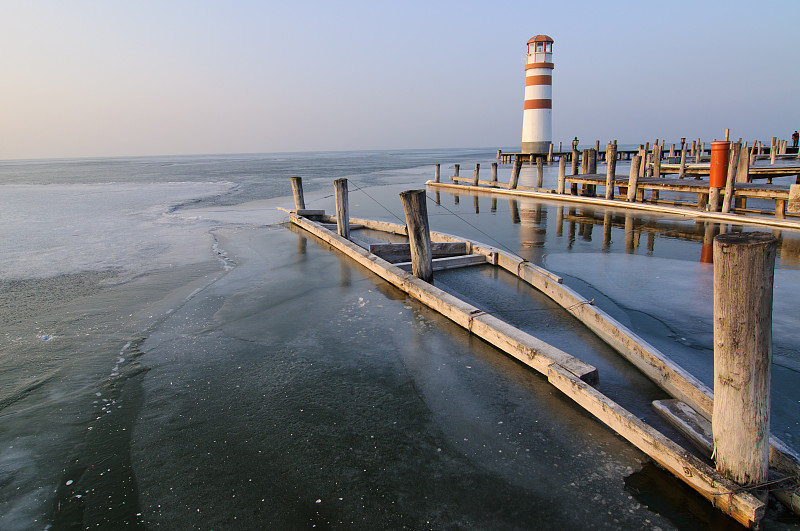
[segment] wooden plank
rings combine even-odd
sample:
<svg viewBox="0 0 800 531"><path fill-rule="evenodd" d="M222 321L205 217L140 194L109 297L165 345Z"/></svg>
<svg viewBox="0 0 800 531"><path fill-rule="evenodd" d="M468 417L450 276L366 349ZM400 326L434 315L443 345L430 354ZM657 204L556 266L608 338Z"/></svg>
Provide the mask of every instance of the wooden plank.
<svg viewBox="0 0 800 531"><path fill-rule="evenodd" d="M656 400L652 404L656 411L706 455L710 457L713 452L713 445L712 424L686 404L676 399ZM800 494L791 488L781 488L779 483L770 487L770 491L779 501L796 514L800 515ZM776 473L771 472L769 481L775 481L781 478ZM787 477L793 478L792 474Z"/></svg>
<svg viewBox="0 0 800 531"><path fill-rule="evenodd" d="M353 243L340 237L317 223L295 215L290 215L292 222L318 237L358 263L413 297L479 337L494 345L544 375L549 365L556 363L568 370L578 378L582 378L588 381L596 381L598 375L596 368L527 333L521 331L493 316L419 279Z"/></svg>
<svg viewBox="0 0 800 531"><path fill-rule="evenodd" d="M294 210L293 212L300 216L308 217L323 216L325 215L325 210L304 209Z"/></svg>
<svg viewBox="0 0 800 531"><path fill-rule="evenodd" d="M794 213L800 213L800 184L791 184L790 189L789 196L787 206L787 212Z"/></svg>
<svg viewBox="0 0 800 531"><path fill-rule="evenodd" d="M410 247L409 243L382 243L380 244L370 244L368 251L390 262L407 262L411 260ZM467 254L467 245L463 242L431 242L431 249L433 258L440 258Z"/></svg>
<svg viewBox="0 0 800 531"><path fill-rule="evenodd" d="M487 264L487 260L486 256L478 254L478 255L473 254L471 255L464 255L439 258L433 259L432 264L433 271L439 271ZM412 263L409 261L398 263L393 264L405 271L411 271Z"/></svg>
<svg viewBox="0 0 800 531"><path fill-rule="evenodd" d="M595 389L581 381L554 363L548 372L548 381L566 395L612 429L699 493L722 511L749 528L755 528L764 515L766 504L746 491L741 491L739 486L733 482L724 478L702 461Z"/></svg>

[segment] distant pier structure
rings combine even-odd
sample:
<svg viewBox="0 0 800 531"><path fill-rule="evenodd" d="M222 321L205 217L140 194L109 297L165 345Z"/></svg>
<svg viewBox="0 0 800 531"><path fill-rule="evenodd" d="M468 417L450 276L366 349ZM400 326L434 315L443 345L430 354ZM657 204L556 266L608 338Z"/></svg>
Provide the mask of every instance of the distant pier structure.
<svg viewBox="0 0 800 531"><path fill-rule="evenodd" d="M552 73L554 66L552 57L553 39L546 35L538 35L527 41L527 61L525 65L526 79L524 98L524 103L521 153L547 154L552 142Z"/></svg>

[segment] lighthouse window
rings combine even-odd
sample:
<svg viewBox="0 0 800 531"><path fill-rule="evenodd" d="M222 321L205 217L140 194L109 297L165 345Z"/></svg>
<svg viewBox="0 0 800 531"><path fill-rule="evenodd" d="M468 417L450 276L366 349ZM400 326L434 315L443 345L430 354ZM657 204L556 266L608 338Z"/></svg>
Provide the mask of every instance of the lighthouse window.
<svg viewBox="0 0 800 531"><path fill-rule="evenodd" d="M542 52L544 43L540 42L537 42L536 45L536 51L538 52Z"/></svg>
<svg viewBox="0 0 800 531"><path fill-rule="evenodd" d="M545 46L545 51L548 53L552 53L552 43L548 42Z"/></svg>

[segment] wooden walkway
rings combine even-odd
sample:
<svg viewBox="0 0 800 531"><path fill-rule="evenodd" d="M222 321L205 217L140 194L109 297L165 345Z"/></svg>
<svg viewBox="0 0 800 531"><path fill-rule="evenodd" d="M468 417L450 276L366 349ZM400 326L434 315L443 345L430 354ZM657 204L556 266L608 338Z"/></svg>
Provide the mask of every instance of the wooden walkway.
<svg viewBox="0 0 800 531"><path fill-rule="evenodd" d="M697 207L703 210L708 203L709 193L709 184L707 180L693 179L659 178L639 178L637 185L637 201L644 201L645 191L650 190L653 201L659 201L658 192L663 191L692 194L697 194L698 198ZM788 185L761 183L736 183L733 192L735 198L757 198L775 201L775 217L781 219L785 218L786 204L789 198L790 189ZM606 176L598 174L577 175L567 176L565 181L569 183L596 186L606 186ZM618 189L617 197L626 195L629 182L627 178L615 177L614 184Z"/></svg>

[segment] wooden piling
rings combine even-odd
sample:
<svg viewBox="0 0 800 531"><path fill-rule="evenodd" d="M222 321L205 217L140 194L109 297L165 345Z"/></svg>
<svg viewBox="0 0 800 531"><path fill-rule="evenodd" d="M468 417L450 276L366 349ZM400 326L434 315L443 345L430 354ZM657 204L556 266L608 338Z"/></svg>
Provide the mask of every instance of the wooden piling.
<svg viewBox="0 0 800 531"><path fill-rule="evenodd" d="M695 154L695 163L699 163L702 155L702 153L704 150L701 146L701 141L699 137L697 140L697 148Z"/></svg>
<svg viewBox="0 0 800 531"><path fill-rule="evenodd" d="M638 180L640 164L641 164L641 155L634 155L631 161L631 165L629 179L627 194L627 202L635 202L637 191Z"/></svg>
<svg viewBox="0 0 800 531"><path fill-rule="evenodd" d="M578 156L579 154L577 150L573 148L572 152L571 167L572 175L578 175L579 168L579 163ZM571 183L570 192L571 195L577 195L578 191L578 183Z"/></svg>
<svg viewBox="0 0 800 531"><path fill-rule="evenodd" d="M772 311L774 266L778 240L771 234L763 232L724 233L714 238L714 401L712 426L717 471L741 485L753 485L765 482L768 478L770 403L770 384L772 357Z"/></svg>
<svg viewBox="0 0 800 531"><path fill-rule="evenodd" d="M776 157L776 145L777 137L772 137L771 141L770 154L770 163L771 165L775 163Z"/></svg>
<svg viewBox="0 0 800 531"><path fill-rule="evenodd" d="M734 185L738 170L740 153L742 147L740 143L736 143L731 146L731 150L728 168L725 192L723 200L721 212L726 214L730 212L731 204L733 196Z"/></svg>
<svg viewBox="0 0 800 531"><path fill-rule="evenodd" d="M348 183L346 178L341 178L334 181L335 195L336 210L338 233L341 237L349 240L350 236L349 219L348 188Z"/></svg>
<svg viewBox="0 0 800 531"><path fill-rule="evenodd" d="M440 164L436 163L438 164L435 164L434 173L434 182L439 183L440 181Z"/></svg>
<svg viewBox="0 0 800 531"><path fill-rule="evenodd" d="M541 189L543 185L543 167L544 161L542 157L536 157L537 172L536 187Z"/></svg>
<svg viewBox="0 0 800 531"><path fill-rule="evenodd" d="M547 162L549 165L552 161L553 153L553 145L552 141L549 145L547 157Z"/></svg>
<svg viewBox="0 0 800 531"><path fill-rule="evenodd" d="M454 164L454 177L458 177L459 175L460 168L460 164Z"/></svg>
<svg viewBox="0 0 800 531"><path fill-rule="evenodd" d="M614 199L614 190L615 184L614 184L616 164L616 158L617 148L616 144L609 142L606 149L606 180L605 199Z"/></svg>
<svg viewBox="0 0 800 531"><path fill-rule="evenodd" d="M473 186L478 186L479 184L479 176L480 164L476 163L474 171L473 180Z"/></svg>
<svg viewBox="0 0 800 531"><path fill-rule="evenodd" d="M304 200L303 190L302 183L302 178L298 176L293 176L295 177L291 177L291 183L295 205L295 209L302 210L306 208Z"/></svg>
<svg viewBox="0 0 800 531"><path fill-rule="evenodd" d="M514 162L512 170L512 174L510 180L508 188L514 190L512 189L516 189L518 183L522 162L518 157Z"/></svg>
<svg viewBox="0 0 800 531"><path fill-rule="evenodd" d="M565 187L566 167L566 161L564 157L560 157L559 160L558 181L557 188L557 194L564 194Z"/></svg>
<svg viewBox="0 0 800 531"><path fill-rule="evenodd" d="M661 176L660 172L661 170L662 148L659 144L653 144L653 174L654 178L660 178Z"/></svg>
<svg viewBox="0 0 800 531"><path fill-rule="evenodd" d="M686 163L687 151L687 144L683 144L681 151L681 155L680 166L678 177L679 179L683 179L685 176Z"/></svg>
<svg viewBox="0 0 800 531"><path fill-rule="evenodd" d="M491 180L494 186L498 181L498 163L494 161L491 165Z"/></svg>
<svg viewBox="0 0 800 531"><path fill-rule="evenodd" d="M427 213L425 190L408 190L399 194L401 199L406 219L407 232L409 240L412 260L412 274L426 282L433 283L433 276L432 257L429 225Z"/></svg>

